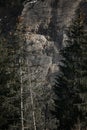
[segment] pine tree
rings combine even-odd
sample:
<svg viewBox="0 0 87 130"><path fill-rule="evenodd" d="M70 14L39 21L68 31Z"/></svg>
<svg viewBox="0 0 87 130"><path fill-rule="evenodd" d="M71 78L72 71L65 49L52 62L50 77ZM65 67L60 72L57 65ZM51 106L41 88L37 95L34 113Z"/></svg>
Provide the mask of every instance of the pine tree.
<svg viewBox="0 0 87 130"><path fill-rule="evenodd" d="M55 115L59 121L58 129L62 130L64 129L69 130L73 127L74 127L77 122L78 124L78 120L81 122L84 117L85 119L86 111L87 110L83 110L82 104L85 104L85 100L86 100L82 91L84 88L85 94L86 96L87 94L87 80L86 82L87 77L86 75L87 71L86 66L86 62L87 58L86 57L87 53L86 51L87 41L86 43L87 36L85 36L84 31L83 23L81 19L80 18L80 14L76 19L76 20L72 22L72 24L68 30L67 32L68 40L66 40L67 45L66 46L66 47L62 49L60 53L62 56L62 58L60 66L60 75L57 76L56 82L53 88L54 88L54 90L56 97L54 100L55 106L55 111L54 113Z"/></svg>
<svg viewBox="0 0 87 130"><path fill-rule="evenodd" d="M15 120L15 122L18 121L19 112L18 107L18 98L15 98L19 96L17 96L17 92L19 88L17 83L18 81L16 73L15 58L15 50L12 43L6 39L6 38L2 36L0 40L0 112L1 110L0 115L0 129L4 129L3 130L8 128L10 124L12 124Z"/></svg>

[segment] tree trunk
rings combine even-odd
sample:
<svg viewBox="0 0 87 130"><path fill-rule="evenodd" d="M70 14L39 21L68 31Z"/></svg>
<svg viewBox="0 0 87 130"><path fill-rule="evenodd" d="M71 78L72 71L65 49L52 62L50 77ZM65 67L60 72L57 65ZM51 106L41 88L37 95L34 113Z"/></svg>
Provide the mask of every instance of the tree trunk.
<svg viewBox="0 0 87 130"><path fill-rule="evenodd" d="M21 67L20 66L20 71L21 83L21 130L24 130L24 122L23 109L23 86L22 73Z"/></svg>
<svg viewBox="0 0 87 130"><path fill-rule="evenodd" d="M36 130L36 121L35 117L34 104L33 94L32 90L31 79L29 78L33 75L30 73L29 75L29 68L28 66L28 71L29 83L30 95L31 102L32 108L32 116L33 120L34 130ZM27 67L29 62L27 58L27 60Z"/></svg>

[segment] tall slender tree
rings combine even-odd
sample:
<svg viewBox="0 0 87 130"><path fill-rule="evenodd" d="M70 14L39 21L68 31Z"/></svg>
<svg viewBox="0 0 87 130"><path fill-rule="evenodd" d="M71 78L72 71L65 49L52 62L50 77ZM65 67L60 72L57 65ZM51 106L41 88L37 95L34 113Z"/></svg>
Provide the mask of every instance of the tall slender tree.
<svg viewBox="0 0 87 130"><path fill-rule="evenodd" d="M84 32L83 20L79 17L81 16L79 14L75 21L72 21L72 24L68 30L67 33L68 40L64 41L66 42L66 47L63 48L60 52L60 53L62 56L62 58L60 66L60 73L57 77L56 82L53 88L56 96L54 100L55 106L55 111L54 113L57 118L59 121L58 129L63 130L63 129L68 130L69 130L76 125L75 124L79 122L79 123L83 121L81 120L84 119L87 113L86 110L87 109L83 110L83 103L86 107L85 99L86 100L84 95L87 95L87 80L86 82L87 77L86 75L87 71L86 67L87 55L86 48L87 50L87 37L85 33ZM85 93L84 94L82 90L84 90Z"/></svg>

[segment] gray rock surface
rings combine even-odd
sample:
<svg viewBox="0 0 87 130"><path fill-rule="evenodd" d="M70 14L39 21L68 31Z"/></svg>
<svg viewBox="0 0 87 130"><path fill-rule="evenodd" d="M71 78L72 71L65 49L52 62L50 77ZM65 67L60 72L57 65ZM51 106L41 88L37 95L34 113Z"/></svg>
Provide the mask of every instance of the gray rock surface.
<svg viewBox="0 0 87 130"><path fill-rule="evenodd" d="M44 81L44 83L48 82L48 84L52 83L53 82L52 78L54 75L58 70L58 66L60 58L59 53L59 51L64 44L64 40L66 39L66 35L64 33L64 29L69 26L72 19L75 15L75 12L77 8L81 1L82 0L46 0L40 1L42 0L38 0L34 3L30 2L26 2L26 4L24 4L24 8L22 12L21 17L23 18L22 22L22 26L26 27L25 28L25 35L27 47L27 50L29 54L28 58L29 60L29 67L31 71L35 70L36 71L32 73L36 73L37 70L37 72L36 79L38 74L38 80ZM33 66L35 67L30 67Z"/></svg>
<svg viewBox="0 0 87 130"><path fill-rule="evenodd" d="M49 82L49 80L51 81L49 73L50 72L54 73L54 72L58 70L58 67L56 63L55 65L56 60L56 56L58 52L58 49L55 47L54 42L48 41L44 35L36 34L26 34L26 41L27 47L27 51L29 55L28 56L28 61L29 59L28 65L30 69L30 73L34 73L31 75L35 75L33 76L33 80L37 80L34 82L38 82L38 83L40 82L43 83L41 82L45 83Z"/></svg>

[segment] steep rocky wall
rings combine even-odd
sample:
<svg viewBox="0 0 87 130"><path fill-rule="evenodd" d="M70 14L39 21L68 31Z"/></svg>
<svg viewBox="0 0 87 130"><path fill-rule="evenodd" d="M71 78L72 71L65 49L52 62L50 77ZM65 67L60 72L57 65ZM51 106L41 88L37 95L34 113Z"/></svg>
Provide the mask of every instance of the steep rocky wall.
<svg viewBox="0 0 87 130"><path fill-rule="evenodd" d="M57 36L59 36L61 32L64 28L64 27L68 26L74 14L77 7L81 0L75 0L77 1L73 0L74 1L70 0L51 0L45 1L47 0L42 1L42 2L38 0L35 4L30 4L30 2L28 2L24 5L24 9L22 13L22 15L24 18L24 24L26 25L27 29L27 31L29 31L33 33L35 32L38 33L42 34L46 36L50 36L51 40L59 42Z"/></svg>
<svg viewBox="0 0 87 130"><path fill-rule="evenodd" d="M60 58L59 54L59 49L63 46L62 44L63 36L63 32L66 27L69 26L71 19L74 17L75 11L81 0L46 0L40 1L42 0L37 0L33 5L32 2L26 2L24 5L24 9L23 9L21 17L22 17L22 24L25 28L25 31L26 43L28 46L29 57L29 61L31 64L32 67L34 65L34 68L32 68L33 73L35 73L36 70L37 72L36 78L38 77L37 75L39 75L39 82L40 80L43 81L44 79L44 83L51 83L53 78L54 73L57 72ZM41 66L37 67L37 64L39 65ZM33 64L36 64L36 67L35 65ZM31 70L31 67L30 68Z"/></svg>

